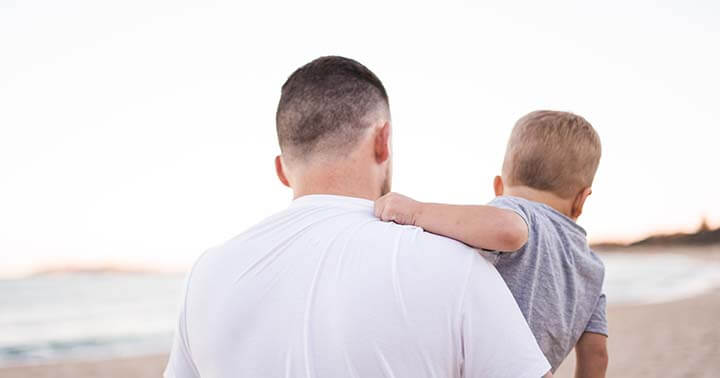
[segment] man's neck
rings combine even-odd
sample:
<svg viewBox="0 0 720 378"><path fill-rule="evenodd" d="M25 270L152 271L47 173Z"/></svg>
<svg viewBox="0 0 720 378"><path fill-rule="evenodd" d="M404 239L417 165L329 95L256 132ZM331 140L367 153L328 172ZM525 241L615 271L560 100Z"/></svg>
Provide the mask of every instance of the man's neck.
<svg viewBox="0 0 720 378"><path fill-rule="evenodd" d="M381 196L380 189L380 185L376 184L377 180L370 172L364 172L354 167L344 166L335 166L333 167L325 167L314 169L308 169L300 174L293 184L294 198L314 194L326 194L360 198L367 199L373 201Z"/></svg>
<svg viewBox="0 0 720 378"><path fill-rule="evenodd" d="M568 199L564 199L550 192L535 189L525 186L518 185L520 186L506 186L504 189L503 195L518 197L523 198L528 200L545 204L572 219L575 220L571 215L571 204Z"/></svg>

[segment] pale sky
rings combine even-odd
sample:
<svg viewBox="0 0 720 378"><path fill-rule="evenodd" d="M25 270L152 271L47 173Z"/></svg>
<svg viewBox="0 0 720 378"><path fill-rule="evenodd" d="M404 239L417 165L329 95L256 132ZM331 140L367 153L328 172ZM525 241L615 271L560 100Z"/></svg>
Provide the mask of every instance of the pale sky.
<svg viewBox="0 0 720 378"><path fill-rule="evenodd" d="M719 170L720 7L712 1L524 2L411 2L390 6L387 2L282 4L263 1L248 7L236 1L0 1L0 274L16 273L47 265L116 263L183 269L207 248L224 241L290 203L291 193L274 179L273 158L279 151L275 135L274 114L282 83L295 68L321 55L343 55L362 61L382 79L390 95L394 131L395 161L394 189L422 200L483 204L492 198L492 177L499 172L506 140L517 117L536 109L569 110L583 115L597 128L603 143L603 155L593 194L580 221L593 240L634 240L656 231L694 230L703 215L720 227Z"/></svg>

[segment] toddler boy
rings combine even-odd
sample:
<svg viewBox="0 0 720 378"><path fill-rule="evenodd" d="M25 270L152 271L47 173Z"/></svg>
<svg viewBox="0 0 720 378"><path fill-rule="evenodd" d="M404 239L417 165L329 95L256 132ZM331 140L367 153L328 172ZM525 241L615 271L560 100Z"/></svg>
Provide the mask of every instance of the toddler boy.
<svg viewBox="0 0 720 378"><path fill-rule="evenodd" d="M576 223L588 198L601 155L600 138L589 122L576 114L554 111L535 111L521 118L514 127L506 151L501 175L494 178L494 190L497 197L487 206L465 206L423 203L392 192L376 201L375 212L380 219L419 226L430 232L451 237L478 248L499 251L485 254L494 264L508 285L554 372L574 347L577 355L576 377L604 377L608 361L606 342L607 337L606 300L602 292L604 265L588 246L585 230Z"/></svg>

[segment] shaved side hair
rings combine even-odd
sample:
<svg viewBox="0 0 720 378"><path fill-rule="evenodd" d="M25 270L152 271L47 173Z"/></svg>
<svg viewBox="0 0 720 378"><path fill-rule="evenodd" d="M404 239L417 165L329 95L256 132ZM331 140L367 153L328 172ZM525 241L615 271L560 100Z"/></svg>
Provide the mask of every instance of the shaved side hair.
<svg viewBox="0 0 720 378"><path fill-rule="evenodd" d="M364 131L379 119L390 120L388 96L382 82L367 68L355 60L337 56L328 56L316 59L296 70L283 85L276 116L277 133L282 155L292 160L305 161L318 154L331 158L338 157L346 154L353 149Z"/></svg>
<svg viewBox="0 0 720 378"><path fill-rule="evenodd" d="M581 116L566 112L544 110L532 112L519 119L514 127L509 140L503 165L503 175L510 185L522 185L536 189L551 192L563 198L569 198L577 194L583 189L591 186L601 158L601 145L599 136L590 123Z"/></svg>

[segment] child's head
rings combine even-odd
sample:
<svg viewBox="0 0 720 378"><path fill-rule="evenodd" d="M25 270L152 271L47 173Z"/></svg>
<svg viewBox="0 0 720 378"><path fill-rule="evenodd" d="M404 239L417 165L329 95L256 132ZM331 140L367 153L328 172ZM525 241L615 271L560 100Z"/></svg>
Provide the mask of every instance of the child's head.
<svg viewBox="0 0 720 378"><path fill-rule="evenodd" d="M573 203L580 200L580 212L586 197L590 194L592 184L601 156L601 143L598 135L589 122L582 117L568 112L552 111L534 111L519 119L515 125L508 143L502 170L502 184L506 187L522 187L551 194L559 199ZM571 214L574 219L580 215Z"/></svg>

